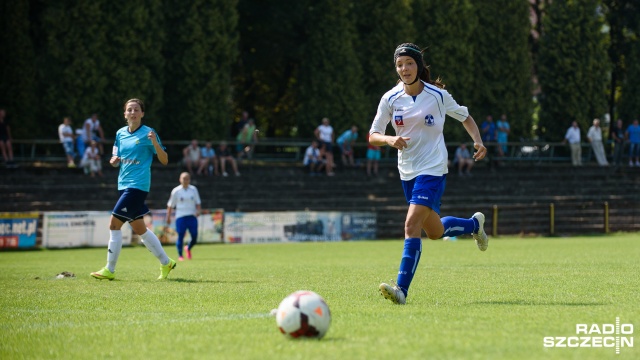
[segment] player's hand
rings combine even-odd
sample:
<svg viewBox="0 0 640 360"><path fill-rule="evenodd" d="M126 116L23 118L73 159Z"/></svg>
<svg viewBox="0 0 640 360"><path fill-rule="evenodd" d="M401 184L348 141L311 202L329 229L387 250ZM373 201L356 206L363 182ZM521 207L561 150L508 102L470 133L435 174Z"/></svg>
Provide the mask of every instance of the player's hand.
<svg viewBox="0 0 640 360"><path fill-rule="evenodd" d="M387 141L388 145L397 149L401 150L408 147L408 141L411 138L407 137L403 137L397 136L395 137L390 137Z"/></svg>
<svg viewBox="0 0 640 360"><path fill-rule="evenodd" d="M152 141L153 144L155 145L157 141L155 132L154 131L151 131L147 134L147 138Z"/></svg>
<svg viewBox="0 0 640 360"><path fill-rule="evenodd" d="M120 157L114 156L112 156L109 162L111 166L116 167L118 167L120 164Z"/></svg>
<svg viewBox="0 0 640 360"><path fill-rule="evenodd" d="M486 156L487 152L487 151L486 147L482 144L474 143L474 148L476 151L473 155L474 160L477 161L481 160Z"/></svg>

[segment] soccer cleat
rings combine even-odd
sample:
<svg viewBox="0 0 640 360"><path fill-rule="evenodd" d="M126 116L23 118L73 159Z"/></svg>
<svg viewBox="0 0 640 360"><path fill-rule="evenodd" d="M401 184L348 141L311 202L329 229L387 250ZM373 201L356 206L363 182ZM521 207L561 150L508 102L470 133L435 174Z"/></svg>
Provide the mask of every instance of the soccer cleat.
<svg viewBox="0 0 640 360"><path fill-rule="evenodd" d="M114 280L115 276L115 274L111 272L108 268L104 267L104 268L96 272L92 272L90 275L95 278L102 280L103 279Z"/></svg>
<svg viewBox="0 0 640 360"><path fill-rule="evenodd" d="M484 228L485 217L483 213L477 211L472 218L474 218L478 221L479 227L478 231L472 234L473 237L480 251L485 251L488 247L488 242L489 240Z"/></svg>
<svg viewBox="0 0 640 360"><path fill-rule="evenodd" d="M159 277L158 276L158 280L162 280L167 278L168 274L176 267L176 263L173 259L169 258L169 263L166 265L162 265L161 268L161 273Z"/></svg>
<svg viewBox="0 0 640 360"><path fill-rule="evenodd" d="M180 261L184 261L184 258L181 256L179 256L178 260Z"/></svg>
<svg viewBox="0 0 640 360"><path fill-rule="evenodd" d="M382 282L379 286L380 291L383 297L391 301L396 304L400 304L402 305L406 304L406 297L403 291L399 287L398 285L393 282L393 286Z"/></svg>
<svg viewBox="0 0 640 360"><path fill-rule="evenodd" d="M187 259L191 260L192 259L192 255L190 250L187 245L186 247L185 245L184 250L186 254Z"/></svg>

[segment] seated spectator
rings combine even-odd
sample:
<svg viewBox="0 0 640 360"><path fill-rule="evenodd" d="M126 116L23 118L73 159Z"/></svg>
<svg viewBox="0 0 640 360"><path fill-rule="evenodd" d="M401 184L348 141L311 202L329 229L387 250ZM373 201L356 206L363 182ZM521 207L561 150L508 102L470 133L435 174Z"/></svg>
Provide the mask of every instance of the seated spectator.
<svg viewBox="0 0 640 360"><path fill-rule="evenodd" d="M63 122L58 128L58 132L59 138L65 152L67 160L67 166L70 168L75 168L76 166L74 162L74 141L75 137L74 135L74 131L71 126L71 117L64 117Z"/></svg>
<svg viewBox="0 0 640 360"><path fill-rule="evenodd" d="M83 139L83 135L84 131L82 128L77 128L75 131L75 139L76 137L75 144L77 152L77 156L78 156L80 161L81 161L84 154L86 148L85 143Z"/></svg>
<svg viewBox="0 0 640 360"><path fill-rule="evenodd" d="M309 172L311 176L317 175L324 167L324 162L321 156L321 153L316 140L313 140L310 146L306 149L303 161L303 165L305 169L305 171Z"/></svg>
<svg viewBox="0 0 640 360"><path fill-rule="evenodd" d="M463 143L456 149L454 163L455 164L457 163L458 170L458 174L462 176L462 175L466 174L467 175L471 175L470 171L474 165L474 160L473 160L469 151L467 148L465 143Z"/></svg>
<svg viewBox="0 0 640 360"><path fill-rule="evenodd" d="M246 123L240 131L237 136L237 156L239 161L246 153L247 158L251 159L254 148L257 141L257 133L254 119L248 119Z"/></svg>
<svg viewBox="0 0 640 360"><path fill-rule="evenodd" d="M81 166L84 168L85 174L90 174L93 178L97 173L99 176L103 176L101 169L102 168L101 163L100 152L97 140L91 140L90 145L85 151L84 155L81 162Z"/></svg>
<svg viewBox="0 0 640 360"><path fill-rule="evenodd" d="M221 142L218 148L217 155L220 166L220 171L225 178L228 174L226 171L226 162L230 162L236 177L237 176L240 176L237 166L236 160L233 156L226 142Z"/></svg>
<svg viewBox="0 0 640 360"><path fill-rule="evenodd" d="M189 174L193 175L193 168L199 166L200 161L201 151L198 145L198 140L193 139L189 145L183 149L184 163L189 173Z"/></svg>
<svg viewBox="0 0 640 360"><path fill-rule="evenodd" d="M204 174L211 175L219 176L218 167L218 159L213 148L211 142L206 142L205 147L201 148L201 155L199 165L197 172L198 175Z"/></svg>
<svg viewBox="0 0 640 360"><path fill-rule="evenodd" d="M357 126L353 125L351 129L347 130L342 134L338 137L337 141L336 141L341 151L343 165L355 166L354 159L354 151L353 146L358 136L358 130Z"/></svg>

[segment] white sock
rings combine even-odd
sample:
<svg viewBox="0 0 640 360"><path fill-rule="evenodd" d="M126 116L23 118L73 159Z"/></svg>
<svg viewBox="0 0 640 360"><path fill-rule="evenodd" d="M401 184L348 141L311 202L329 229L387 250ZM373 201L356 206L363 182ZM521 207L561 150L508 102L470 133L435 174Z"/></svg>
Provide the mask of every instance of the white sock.
<svg viewBox="0 0 640 360"><path fill-rule="evenodd" d="M169 259L160 242L156 235L151 231L147 230L144 234L141 235L142 241L149 251L151 252L158 258L162 265L166 265L169 263Z"/></svg>
<svg viewBox="0 0 640 360"><path fill-rule="evenodd" d="M110 230L110 238L108 246L107 264L106 266L112 273L116 271L115 270L116 264L121 251L122 245L122 230Z"/></svg>

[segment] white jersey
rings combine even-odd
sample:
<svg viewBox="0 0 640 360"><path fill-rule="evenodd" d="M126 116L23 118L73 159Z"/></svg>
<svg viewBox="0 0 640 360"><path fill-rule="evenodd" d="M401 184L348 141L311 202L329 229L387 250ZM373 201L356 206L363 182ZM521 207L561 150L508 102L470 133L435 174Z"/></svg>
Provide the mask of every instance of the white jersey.
<svg viewBox="0 0 640 360"><path fill-rule="evenodd" d="M446 90L438 88L423 81L424 87L423 91L415 97L406 94L404 90L404 84L400 83L385 94L380 101L377 112L369 132L370 134L377 133L384 134L388 123L391 122L397 136L408 137L407 146L404 150L398 150L398 167L401 180L410 180L419 175L441 176L448 173L448 155L443 134L443 128L445 121L445 114L461 122L465 121L469 116L468 109L464 106L460 106Z"/></svg>
<svg viewBox="0 0 640 360"><path fill-rule="evenodd" d="M185 189L181 184L172 190L167 206L176 209L175 215L176 219L182 217L191 215L195 216L197 210L196 206L201 204L201 200L197 188L191 184Z"/></svg>
<svg viewBox="0 0 640 360"><path fill-rule="evenodd" d="M74 141L73 134L73 130L71 126L69 125L61 124L58 129L59 138L61 143L68 142L72 142ZM70 136L64 136L66 135L72 135Z"/></svg>
<svg viewBox="0 0 640 360"><path fill-rule="evenodd" d="M100 121L98 120L94 123L91 118L89 118L84 121L83 128L82 127L83 132L82 136L84 141L87 142L91 141L92 137L98 135L97 131L100 126ZM88 133L86 129L88 123L89 127L89 131Z"/></svg>
<svg viewBox="0 0 640 360"><path fill-rule="evenodd" d="M328 125L319 125L317 129L318 129L319 133L319 139L324 142L332 142L333 140L333 130L332 126Z"/></svg>

